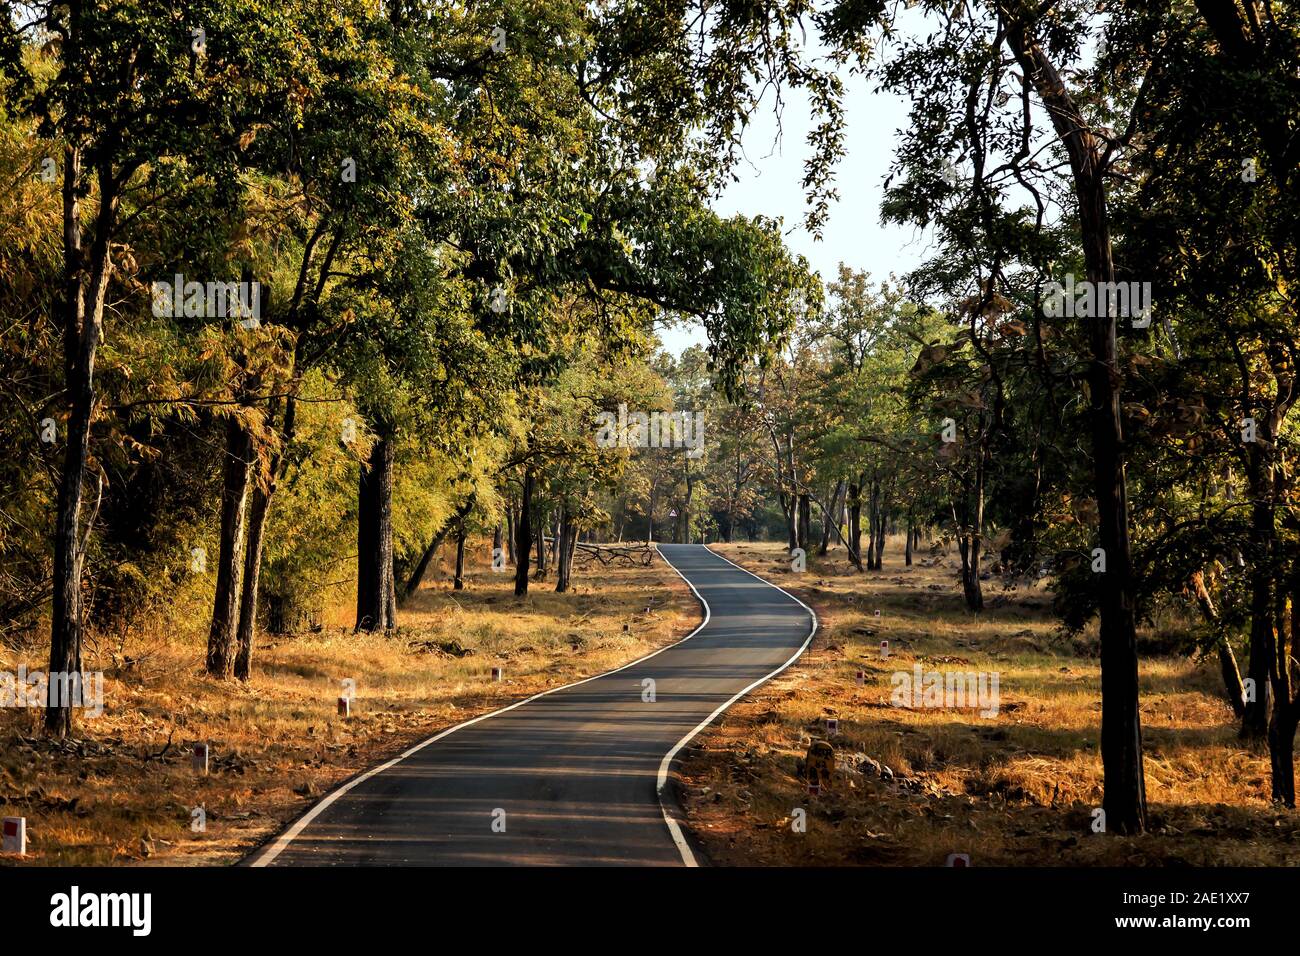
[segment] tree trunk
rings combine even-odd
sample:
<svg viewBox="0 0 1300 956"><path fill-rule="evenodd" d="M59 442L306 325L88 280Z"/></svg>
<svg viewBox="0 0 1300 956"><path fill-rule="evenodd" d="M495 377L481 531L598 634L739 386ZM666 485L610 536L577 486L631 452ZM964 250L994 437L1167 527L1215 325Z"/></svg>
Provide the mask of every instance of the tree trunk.
<svg viewBox="0 0 1300 956"><path fill-rule="evenodd" d="M828 554L832 530L832 517L840 506L840 499L846 483L841 478L835 486L830 503L830 507L823 512L822 519L822 529L821 540L817 552L820 557Z"/></svg>
<svg viewBox="0 0 1300 956"><path fill-rule="evenodd" d="M358 572L356 630L389 630L396 626L393 571L392 496L395 444L389 435L381 434L371 451L368 467L363 467L360 474L358 504Z"/></svg>
<svg viewBox="0 0 1300 956"><path fill-rule="evenodd" d="M878 540L879 501L880 490L878 481L873 477L867 504L868 512L868 521L866 565L867 570L876 570L878 566L876 551Z"/></svg>
<svg viewBox="0 0 1300 956"><path fill-rule="evenodd" d="M568 591L572 564L573 545L577 543L568 509L562 505L560 511L560 519L556 539L557 561L557 576L556 593L563 593Z"/></svg>
<svg viewBox="0 0 1300 956"><path fill-rule="evenodd" d="M244 522L251 472L252 438L241 423L232 418L227 421L224 463L219 552L213 609L211 617L206 662L206 670L213 677L224 678L230 675L240 608L240 572L244 562Z"/></svg>
<svg viewBox="0 0 1300 956"><path fill-rule="evenodd" d="M256 481L253 486L246 531L243 578L241 587L237 647L234 669L235 678L246 681L251 675L251 655L258 617L260 571L266 527L272 501L280 480L284 477L288 460L288 451L296 432L296 399L291 396L286 400L284 422L279 448L269 464L265 484Z"/></svg>
<svg viewBox="0 0 1300 956"><path fill-rule="evenodd" d="M1236 657L1226 636L1221 634L1217 642L1217 650L1226 693L1235 715L1240 719L1245 716L1244 690ZM1209 592L1205 585L1203 572L1197 571L1191 575L1190 584L1204 618L1217 629L1219 625L1219 616Z"/></svg>
<svg viewBox="0 0 1300 956"><path fill-rule="evenodd" d="M541 581L546 579L548 573L547 558L547 549L545 539L546 515L538 508L537 535L535 544L536 556L536 568L534 572L534 580Z"/></svg>
<svg viewBox="0 0 1300 956"><path fill-rule="evenodd" d="M272 490L254 482L249 508L237 630L237 647L234 665L234 676L241 681L247 681L251 675L251 656L255 636L260 568L266 521L268 515Z"/></svg>
<svg viewBox="0 0 1300 956"><path fill-rule="evenodd" d="M517 522L513 507L507 506L506 511L507 545L507 553L509 561L512 565L517 565Z"/></svg>
<svg viewBox="0 0 1300 956"><path fill-rule="evenodd" d="M526 596L528 589L528 578L532 538L531 521L535 484L535 476L531 469L526 469L524 476L521 505L519 510L518 545L519 558L516 569L515 594L520 597Z"/></svg>
<svg viewBox="0 0 1300 956"><path fill-rule="evenodd" d="M464 589L464 568L466 533L464 521L462 519L457 522L456 549L455 567L453 589L459 591Z"/></svg>
<svg viewBox="0 0 1300 956"><path fill-rule="evenodd" d="M860 573L863 569L863 564L861 556L861 484L858 482L849 484L848 500L849 506L849 560Z"/></svg>
<svg viewBox="0 0 1300 956"><path fill-rule="evenodd" d="M98 344L101 340L104 303L111 270L110 239L116 223L118 197L110 185L112 177L108 169L99 170L100 200L91 250L88 259L82 247L80 198L82 183L80 150L70 146L65 149L63 195L63 267L62 336L68 417L67 445L61 469L55 519L52 611L49 676L81 672L82 615L81 584L83 561L89 530L82 537L81 518L94 400L94 374ZM72 702L48 692L44 723L47 732L62 737L72 730ZM59 683L50 679L48 686L52 691Z"/></svg>
<svg viewBox="0 0 1300 956"><path fill-rule="evenodd" d="M1269 671L1274 637L1272 629L1272 561L1276 532L1271 477L1259 451L1250 448L1251 492L1253 497L1251 535L1254 553L1249 572L1251 619L1250 640L1247 676L1253 680L1254 699L1246 702L1240 733L1242 739L1264 739L1268 731L1271 693Z"/></svg>
<svg viewBox="0 0 1300 956"><path fill-rule="evenodd" d="M1279 714L1280 708L1275 708L1269 723L1268 736L1271 768L1272 800L1291 809L1295 808L1294 745L1297 728L1297 715L1293 713Z"/></svg>
<svg viewBox="0 0 1300 956"><path fill-rule="evenodd" d="M875 570L882 570L883 554L887 530L887 516L888 510L882 495L877 505L877 514L875 522L876 532L876 539L874 552Z"/></svg>
<svg viewBox="0 0 1300 956"><path fill-rule="evenodd" d="M810 497L807 492L800 492L798 499L798 532L799 546L806 554L809 550L810 538L809 526L811 522L811 506Z"/></svg>
<svg viewBox="0 0 1300 956"><path fill-rule="evenodd" d="M959 548L961 559L963 592L968 610L978 612L983 610L982 584L979 577L981 546L980 535L963 531L959 537Z"/></svg>
<svg viewBox="0 0 1300 956"><path fill-rule="evenodd" d="M1089 371L1095 496L1099 515L1099 543L1106 556L1107 568L1101 583L1099 599L1103 713L1101 738L1107 832L1126 835L1145 831L1147 814L1142 752L1135 611L1136 589L1133 578L1120 404L1120 372L1118 367L1114 308L1104 308L1090 323L1092 363ZM998 9L1006 23L1008 42L1027 79L1033 83L1071 163L1086 271L1094 290L1115 281L1102 159L1106 146L1083 117L1062 78L1038 42L1030 38L1035 8L1021 4L1000 3Z"/></svg>
<svg viewBox="0 0 1300 956"><path fill-rule="evenodd" d="M403 589L398 603L401 607L419 590L436 554L450 532L462 523L472 510L474 500L473 495L459 508L453 517L448 519L435 535L410 575ZM502 528L499 521L494 534L494 555L501 546Z"/></svg>
<svg viewBox="0 0 1300 956"><path fill-rule="evenodd" d="M905 560L905 566L909 567L913 566L914 537L913 510L910 506L907 515L906 525Z"/></svg>

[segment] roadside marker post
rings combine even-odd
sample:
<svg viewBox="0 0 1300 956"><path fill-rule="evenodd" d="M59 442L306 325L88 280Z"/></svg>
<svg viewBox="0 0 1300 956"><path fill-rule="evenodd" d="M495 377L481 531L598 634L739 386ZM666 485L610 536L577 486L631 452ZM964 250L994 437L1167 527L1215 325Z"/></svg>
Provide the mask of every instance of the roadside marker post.
<svg viewBox="0 0 1300 956"><path fill-rule="evenodd" d="M192 764L194 772L203 775L207 775L209 771L209 743L196 743L193 748L192 757Z"/></svg>
<svg viewBox="0 0 1300 956"><path fill-rule="evenodd" d="M971 866L969 854L961 853L953 853L948 855L945 866L950 867L966 868Z"/></svg>
<svg viewBox="0 0 1300 956"><path fill-rule="evenodd" d="M820 784L815 782L810 782L808 785L808 794L811 796L818 796L820 792Z"/></svg>
<svg viewBox="0 0 1300 956"><path fill-rule="evenodd" d="M351 717L351 698L347 696L340 696L337 702L338 716L345 718Z"/></svg>
<svg viewBox="0 0 1300 956"><path fill-rule="evenodd" d="M882 660L888 660L890 653L889 640L882 640L880 644L880 654Z"/></svg>
<svg viewBox="0 0 1300 956"><path fill-rule="evenodd" d="M857 686L865 686L866 680L866 672L863 670L857 670L856 680Z"/></svg>
<svg viewBox="0 0 1300 956"><path fill-rule="evenodd" d="M826 729L829 735L838 735L838 718L826 718Z"/></svg>
<svg viewBox="0 0 1300 956"><path fill-rule="evenodd" d="M491 673L493 681L500 682L503 678L503 668L499 667L493 667Z"/></svg>
<svg viewBox="0 0 1300 956"><path fill-rule="evenodd" d="M3 836L0 848L3 852L22 856L26 855L26 822L25 817L3 817L2 832Z"/></svg>

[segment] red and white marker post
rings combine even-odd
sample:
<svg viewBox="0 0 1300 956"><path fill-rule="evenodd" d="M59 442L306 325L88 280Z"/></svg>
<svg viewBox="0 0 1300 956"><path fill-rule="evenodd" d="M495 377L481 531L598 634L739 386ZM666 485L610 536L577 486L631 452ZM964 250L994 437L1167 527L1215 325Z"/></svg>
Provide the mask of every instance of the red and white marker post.
<svg viewBox="0 0 1300 956"><path fill-rule="evenodd" d="M203 775L207 775L209 771L209 744L205 742L200 743L195 743L192 752L192 764L194 772Z"/></svg>
<svg viewBox="0 0 1300 956"><path fill-rule="evenodd" d="M0 851L21 856L26 855L26 821L24 817L4 817L2 824L2 842L0 842Z"/></svg>

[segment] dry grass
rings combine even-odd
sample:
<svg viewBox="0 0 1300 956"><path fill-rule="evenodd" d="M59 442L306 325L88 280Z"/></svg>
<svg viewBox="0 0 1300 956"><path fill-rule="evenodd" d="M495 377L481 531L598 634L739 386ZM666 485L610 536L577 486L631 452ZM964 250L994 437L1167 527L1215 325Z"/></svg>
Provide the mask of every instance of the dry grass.
<svg viewBox="0 0 1300 956"><path fill-rule="evenodd" d="M1215 666L1184 658L1144 657L1141 669L1146 778L1153 832L1135 839L1094 835L1092 810L1101 804L1099 667L1093 638L1067 639L1054 626L1047 592L1036 587L1005 592L997 581L985 581L987 611L976 618L965 611L956 577L956 556L921 554L915 567L904 568L900 541L890 541L883 572L852 574L841 556L811 559L808 574L791 575L783 549L775 544L716 546L719 552L793 592L815 608L823 626L800 664L740 703L692 750L684 765L687 815L712 858L720 864L942 865L950 852L970 853L974 865L1293 865L1300 861L1300 815L1269 806L1268 753L1241 745ZM995 718L982 718L972 709L908 709L891 705L891 675L920 663L926 671L981 671L1000 674L1001 709ZM802 758L812 737L826 737L825 718L838 718L837 769L831 792L812 797L802 777ZM792 814L797 807L807 811L807 833L794 833ZM872 769L865 757L887 766L893 777ZM880 640L891 642L890 659L881 660Z"/></svg>
<svg viewBox="0 0 1300 956"><path fill-rule="evenodd" d="M254 679L247 685L209 680L202 674L203 635L198 629L134 636L123 646L90 651L84 667L105 673L105 712L98 718L80 720L77 740L59 743L38 734L39 709L0 710L0 813L28 817L29 863L52 865L122 864L143 861L179 865L234 862L339 781L448 726L540 691L615 667L682 637L699 622L699 606L680 578L660 560L649 568L575 571L575 592L557 596L552 582L535 583L523 603L513 597L513 574L493 574L485 564L470 564L466 591L453 592L444 572L399 615L403 626L395 636L352 634L346 601L341 597L319 633L257 641ZM17 649L0 646L0 670L45 667L39 647ZM200 777L193 772L187 741L210 741L211 773ZM337 699L343 678L355 679L358 695L351 719L337 717ZM205 808L206 832L191 831L191 810ZM490 680L493 666L505 668L503 682Z"/></svg>

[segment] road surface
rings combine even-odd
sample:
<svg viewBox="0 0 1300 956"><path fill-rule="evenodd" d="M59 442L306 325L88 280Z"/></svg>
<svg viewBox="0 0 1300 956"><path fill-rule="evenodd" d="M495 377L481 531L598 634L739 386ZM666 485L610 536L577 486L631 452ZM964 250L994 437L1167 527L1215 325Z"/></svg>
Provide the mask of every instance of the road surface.
<svg viewBox="0 0 1300 956"><path fill-rule="evenodd" d="M680 748L739 697L790 665L806 647L816 627L815 615L797 600L699 545L660 545L660 553L690 583L706 608L705 622L689 638L616 671L560 688L445 731L329 794L296 823L249 859L253 866L494 865L695 865L694 853L681 833L667 781L669 766ZM654 702L646 701L647 678L654 682Z"/></svg>

